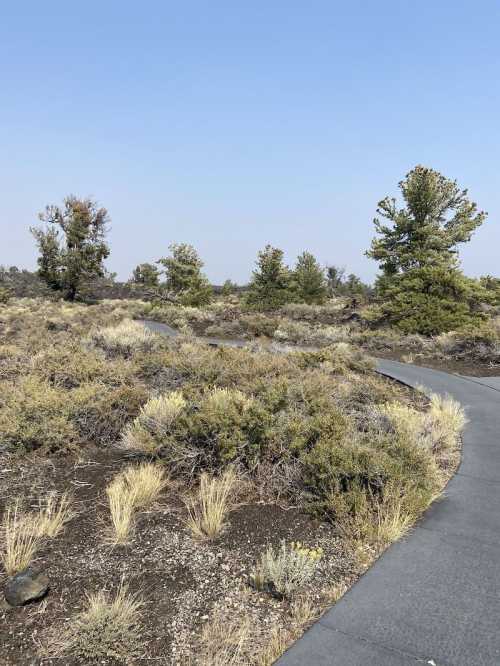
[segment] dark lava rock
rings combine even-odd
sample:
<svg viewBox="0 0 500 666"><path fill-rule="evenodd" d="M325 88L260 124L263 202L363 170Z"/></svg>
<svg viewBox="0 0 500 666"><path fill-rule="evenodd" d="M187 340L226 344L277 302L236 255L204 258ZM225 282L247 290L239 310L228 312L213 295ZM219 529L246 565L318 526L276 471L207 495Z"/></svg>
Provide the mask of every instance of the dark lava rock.
<svg viewBox="0 0 500 666"><path fill-rule="evenodd" d="M12 606L20 606L30 601L38 600L45 595L49 588L49 579L45 573L36 571L29 567L9 579L5 587L4 595L7 602Z"/></svg>

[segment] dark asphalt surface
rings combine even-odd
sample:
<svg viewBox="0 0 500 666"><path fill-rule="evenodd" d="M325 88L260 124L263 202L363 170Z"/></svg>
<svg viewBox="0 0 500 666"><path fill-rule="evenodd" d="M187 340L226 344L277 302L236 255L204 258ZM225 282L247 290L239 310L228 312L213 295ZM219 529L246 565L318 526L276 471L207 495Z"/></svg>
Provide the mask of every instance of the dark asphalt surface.
<svg viewBox="0 0 500 666"><path fill-rule="evenodd" d="M500 378L464 378L425 368L382 360L378 362L380 372L413 386L422 385L434 392L450 394L465 407L469 421L464 434L462 465L446 488L444 498L433 504L409 535L389 548L333 608L328 611L276 664L280 666L399 666L420 663L441 666L500 666L500 391Z"/></svg>
<svg viewBox="0 0 500 666"><path fill-rule="evenodd" d="M392 545L355 585L276 662L279 666L399 666L419 663L440 666L500 666L500 378L466 378L426 368L381 359L378 364L379 372L412 386L421 386L430 391L453 396L465 407L469 422L464 432L462 462L457 473L448 484L443 498L433 504L407 537ZM165 334L175 334L172 328L169 333L148 321L147 326Z"/></svg>

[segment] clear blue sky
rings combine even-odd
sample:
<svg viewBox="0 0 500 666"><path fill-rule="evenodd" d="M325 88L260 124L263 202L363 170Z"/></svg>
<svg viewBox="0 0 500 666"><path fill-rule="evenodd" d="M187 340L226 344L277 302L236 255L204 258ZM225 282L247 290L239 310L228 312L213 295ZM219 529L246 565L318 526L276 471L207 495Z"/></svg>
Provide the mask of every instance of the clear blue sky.
<svg viewBox="0 0 500 666"><path fill-rule="evenodd" d="M468 274L500 273L500 1L445 0L315 1L274 0L191 2L146 1L2 2L0 21L0 264L35 267L36 253L28 228L46 203L59 203L66 194L92 195L108 208L112 219L110 268L126 279L136 263L158 259L172 241L191 241L201 252L209 277L217 283L229 277L241 282L248 278L258 250L268 241L283 248L289 261L306 248L322 261L339 264L371 281L377 265L363 256L373 234L372 221L378 199L397 192L397 183L417 162L433 167L458 180L490 217L461 255Z"/></svg>

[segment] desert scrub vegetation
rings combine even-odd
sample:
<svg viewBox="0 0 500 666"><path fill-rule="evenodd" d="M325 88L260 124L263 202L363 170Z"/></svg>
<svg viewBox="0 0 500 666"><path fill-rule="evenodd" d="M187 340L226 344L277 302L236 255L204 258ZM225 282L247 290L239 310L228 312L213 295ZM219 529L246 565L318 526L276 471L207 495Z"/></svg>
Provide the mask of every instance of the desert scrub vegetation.
<svg viewBox="0 0 500 666"><path fill-rule="evenodd" d="M111 521L111 528L107 530L107 540L114 545L124 545L130 542L133 535L138 511L150 507L157 499L166 486L167 482L164 469L158 465L148 463L144 463L138 466L129 466L112 479L106 488Z"/></svg>
<svg viewBox="0 0 500 666"><path fill-rule="evenodd" d="M32 503L29 511L11 506L9 524L15 524L20 564L8 565L11 572L35 559L68 558L57 565L90 581L87 592L102 588L115 590L125 565L132 589L147 589L148 600L185 631L168 638L158 617L151 622L162 634L161 645L147 633L141 636L154 656L168 659L175 653L162 652L163 645L175 644L178 661L195 654L194 663L271 663L324 607L325 588L346 589L362 563L375 557L385 545L403 534L441 489L456 462L457 436L463 424L461 409L444 398L424 398L375 374L373 361L355 343L358 327L351 322L345 339L338 337L343 308L332 304L277 308L271 313L242 311L236 297L227 311L216 302L202 308L171 306L198 334L215 325L230 326L262 341L245 348L211 348L192 336L145 338L143 325L131 325L139 335L136 346L128 334L133 317L154 317L146 304L122 302L89 305L12 299L0 309L0 445L10 467L48 456L58 475L58 494ZM119 657L126 640L115 626L114 595L74 600L65 588L55 607L59 617L71 618L58 655L86 663ZM271 338L284 320L307 327L307 334L330 331L320 349L295 348L286 340L287 349ZM208 617L226 595L232 598L219 633L189 624L199 608ZM86 508L61 534L73 509L65 513L67 482ZM44 515L45 527L34 530L30 514ZM133 639L127 655L146 654ZM182 584L164 595L174 575ZM56 536L58 548L48 548L49 537ZM109 630L102 639L92 641L106 626ZM223 630L234 625L234 633L223 638ZM150 585L152 572L162 585ZM128 549L107 547L126 543Z"/></svg>
<svg viewBox="0 0 500 666"><path fill-rule="evenodd" d="M33 529L33 522L31 517L24 512L19 500L16 500L12 506L7 507L4 514L1 527L2 529L1 557L4 568L8 575L12 576L26 568L31 562L40 546L40 537L35 529Z"/></svg>
<svg viewBox="0 0 500 666"><path fill-rule="evenodd" d="M323 553L322 548L309 548L298 542L293 542L289 544L282 542L278 548L274 550L270 545L261 556L260 560L251 576L252 584L259 590L264 590L279 598L289 598L312 579Z"/></svg>
<svg viewBox="0 0 500 666"><path fill-rule="evenodd" d="M144 603L138 595L130 593L126 584L122 581L117 591L112 595L102 590L87 596L86 607L79 613L70 619L62 638L54 636L53 643L48 652L53 656L62 657L70 655L80 658L85 663L102 663L102 659L113 659L121 663L127 663L140 654L142 642L141 620Z"/></svg>
<svg viewBox="0 0 500 666"><path fill-rule="evenodd" d="M266 480L268 490L308 508L322 518L333 521L358 540L370 540L379 546L388 542L388 533L397 534L395 523L410 524L437 494L450 464L443 453L450 441L440 450L437 437L432 447L423 442L418 429L411 436L390 424L385 411L387 403L399 402L401 409L411 409L396 386L372 374L373 363L359 351L342 342L321 351L278 355L241 349L209 349L190 342L176 341L161 357L161 364L183 377L182 391L171 391L151 399L124 431L122 442L126 448L158 457L176 475L190 482L201 473L217 474L228 465L233 465L250 478ZM442 420L436 406L422 428L429 429L432 420L435 433ZM447 438L441 433L438 440L444 442ZM453 408L444 411L451 416Z"/></svg>
<svg viewBox="0 0 500 666"><path fill-rule="evenodd" d="M142 324L132 320L124 320L115 326L105 327L98 329L91 334L91 340L96 344L108 352L129 355L136 351L148 351L152 349L157 336L148 329Z"/></svg>
<svg viewBox="0 0 500 666"><path fill-rule="evenodd" d="M224 527L227 514L228 514L236 480L234 468L230 467L219 477L211 477L205 473L201 473L198 492L186 501L188 516L187 524L195 537L199 538L214 539Z"/></svg>
<svg viewBox="0 0 500 666"><path fill-rule="evenodd" d="M11 576L25 569L31 562L45 539L53 539L63 531L65 525L75 517L76 513L73 508L72 501L69 495L65 493L59 496L53 492L39 498L37 511L27 511L21 498L17 498L6 507L1 524L0 547L0 555L6 573Z"/></svg>

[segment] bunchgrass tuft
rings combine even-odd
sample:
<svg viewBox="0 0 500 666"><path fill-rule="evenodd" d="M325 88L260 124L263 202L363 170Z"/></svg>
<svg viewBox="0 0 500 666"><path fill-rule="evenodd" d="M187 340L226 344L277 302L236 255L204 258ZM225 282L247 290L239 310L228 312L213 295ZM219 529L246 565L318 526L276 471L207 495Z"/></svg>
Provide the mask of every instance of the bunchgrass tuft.
<svg viewBox="0 0 500 666"><path fill-rule="evenodd" d="M33 516L23 511L20 500L18 498L12 505L7 507L3 517L2 528L1 558L5 570L8 575L12 576L26 568L32 561L41 544L41 538L34 524Z"/></svg>
<svg viewBox="0 0 500 666"><path fill-rule="evenodd" d="M144 604L137 594L130 594L127 586L122 582L115 595L111 596L102 590L87 597L86 608L71 620L66 634L58 647L60 656L70 654L82 659L86 663L94 663L109 659L116 660L120 663L127 663L139 654L141 644L142 632L140 627L141 611Z"/></svg>
<svg viewBox="0 0 500 666"><path fill-rule="evenodd" d="M115 545L125 545L131 541L135 528L137 511L151 506L158 498L160 494L167 484L164 471L160 465L149 463L144 463L138 466L130 466L116 476L108 485L106 489L112 524L108 534L108 540Z"/></svg>
<svg viewBox="0 0 500 666"><path fill-rule="evenodd" d="M231 495L236 479L234 469L230 467L219 477L212 477L205 473L201 474L199 488L195 497L190 499L186 502L189 516L187 523L195 537L205 539L213 539L220 533L224 525L227 514L230 508Z"/></svg>

